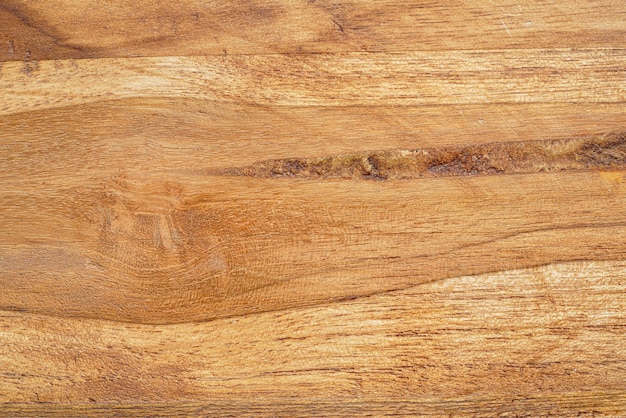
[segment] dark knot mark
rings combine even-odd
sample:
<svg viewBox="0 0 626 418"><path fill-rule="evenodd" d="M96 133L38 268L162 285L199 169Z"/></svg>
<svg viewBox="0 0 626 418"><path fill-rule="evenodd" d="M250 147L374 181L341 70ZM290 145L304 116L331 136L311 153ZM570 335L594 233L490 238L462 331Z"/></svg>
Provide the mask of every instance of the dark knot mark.
<svg viewBox="0 0 626 418"><path fill-rule="evenodd" d="M256 162L250 166L223 170L220 174L225 175L264 178L337 178L370 180L409 179L428 177L464 176L496 174L525 174L577 170L602 169L626 169L626 132L556 140L510 142L500 142L462 147L449 147L406 150L389 150L348 154L319 158L298 158L278 159Z"/></svg>

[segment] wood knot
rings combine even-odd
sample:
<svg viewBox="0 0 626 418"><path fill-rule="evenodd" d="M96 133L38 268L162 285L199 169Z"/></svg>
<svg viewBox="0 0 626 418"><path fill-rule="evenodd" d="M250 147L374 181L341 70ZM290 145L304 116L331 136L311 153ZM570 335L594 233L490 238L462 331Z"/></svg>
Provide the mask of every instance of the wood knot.
<svg viewBox="0 0 626 418"><path fill-rule="evenodd" d="M135 186L130 186L124 177L112 179L101 193L97 210L98 250L112 265L121 268L131 268L135 274L143 274L171 276L175 272L191 267L200 268L204 273L227 270L227 262L219 250L216 237L210 235L211 229L205 214L191 208L184 208L181 202L182 192L180 185L170 183Z"/></svg>

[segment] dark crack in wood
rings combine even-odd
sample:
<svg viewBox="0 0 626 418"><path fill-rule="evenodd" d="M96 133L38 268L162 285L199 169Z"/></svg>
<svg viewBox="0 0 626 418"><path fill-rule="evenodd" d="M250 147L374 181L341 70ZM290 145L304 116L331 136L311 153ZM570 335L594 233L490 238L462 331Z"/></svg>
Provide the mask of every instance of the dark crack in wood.
<svg viewBox="0 0 626 418"><path fill-rule="evenodd" d="M276 159L257 162L247 167L226 169L220 174L235 176L244 176L260 178L306 178L310 179L333 178L372 180L411 179L429 177L466 176L498 174L525 174L577 170L626 169L626 132L554 140L509 142L497 142L471 146L415 149L389 150L348 154L319 158L298 158Z"/></svg>

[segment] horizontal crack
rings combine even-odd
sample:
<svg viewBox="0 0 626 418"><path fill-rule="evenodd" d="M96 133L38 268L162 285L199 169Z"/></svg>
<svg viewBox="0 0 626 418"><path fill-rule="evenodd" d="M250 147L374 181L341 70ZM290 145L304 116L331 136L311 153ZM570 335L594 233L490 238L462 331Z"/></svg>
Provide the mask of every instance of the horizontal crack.
<svg viewBox="0 0 626 418"><path fill-rule="evenodd" d="M626 130L625 132L555 140L508 142L499 142L461 147L452 147L374 151L339 155L320 158L298 158L276 159L257 162L247 167L229 168L219 172L223 175L265 178L336 178L369 180L412 179L426 177L464 176L496 174L525 174L577 170L626 168Z"/></svg>

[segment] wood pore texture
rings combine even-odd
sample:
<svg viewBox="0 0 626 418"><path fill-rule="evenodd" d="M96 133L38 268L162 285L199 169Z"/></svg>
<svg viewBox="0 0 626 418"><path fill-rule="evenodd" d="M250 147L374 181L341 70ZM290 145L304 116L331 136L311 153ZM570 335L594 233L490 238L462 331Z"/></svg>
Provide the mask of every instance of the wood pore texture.
<svg viewBox="0 0 626 418"><path fill-rule="evenodd" d="M182 0L174 3L151 0L0 0L0 416L393 416L397 415L566 416L626 416L626 3L622 0L454 0L435 2L420 0Z"/></svg>

